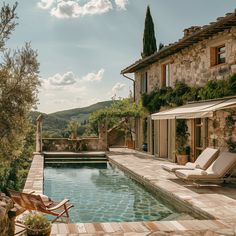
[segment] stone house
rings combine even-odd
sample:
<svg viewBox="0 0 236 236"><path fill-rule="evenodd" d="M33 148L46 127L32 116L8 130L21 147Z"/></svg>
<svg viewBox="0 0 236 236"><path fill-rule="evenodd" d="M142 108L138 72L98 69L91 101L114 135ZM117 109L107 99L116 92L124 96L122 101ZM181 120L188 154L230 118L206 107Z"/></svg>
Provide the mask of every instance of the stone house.
<svg viewBox="0 0 236 236"><path fill-rule="evenodd" d="M184 30L184 36L179 41L164 47L162 49L150 56L139 60L121 71L121 74L129 78L128 74L134 73L134 86L135 102L139 102L143 93L149 93L156 88L172 86L178 81L183 81L190 86L203 86L209 80L214 80L227 79L231 75L236 73L236 10L232 13L228 13L223 17L219 17L216 21L201 27L197 26L193 26ZM225 118L231 114L232 108L236 101L230 100L230 110L225 108L228 106L217 106L207 115L185 116L181 118L187 119L188 129L190 134L188 142L190 146L191 154L191 160L194 160L206 146L217 146L221 148L227 148L226 140L229 132L231 136L235 134L230 131L225 130ZM136 119L136 138L135 149L142 150L143 143L147 143L149 153L159 157L167 158L172 161L175 161L175 155L173 151L176 149L175 136L176 138L176 117L162 116L157 113L149 116L145 119ZM226 102L230 99L223 99L215 101L206 101L205 105L210 107L212 102L216 105L222 102ZM199 104L192 104L191 106L197 108Z"/></svg>

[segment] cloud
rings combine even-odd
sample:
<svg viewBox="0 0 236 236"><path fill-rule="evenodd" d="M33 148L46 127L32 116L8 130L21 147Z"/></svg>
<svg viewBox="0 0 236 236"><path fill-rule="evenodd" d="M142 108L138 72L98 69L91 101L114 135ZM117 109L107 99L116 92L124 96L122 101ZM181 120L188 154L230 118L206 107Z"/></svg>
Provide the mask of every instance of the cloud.
<svg viewBox="0 0 236 236"><path fill-rule="evenodd" d="M103 77L105 71L104 69L100 69L97 74L94 73L90 73L83 77L83 80L88 81L101 81Z"/></svg>
<svg viewBox="0 0 236 236"><path fill-rule="evenodd" d="M99 14L107 12L113 8L111 2L108 0L92 0L90 1L86 4L83 6L83 11L84 9L83 13L84 15L91 14Z"/></svg>
<svg viewBox="0 0 236 236"><path fill-rule="evenodd" d="M78 89L79 87L80 91L85 89L85 87L84 83L90 82L93 81L101 81L103 78L105 70L104 69L100 69L97 73L89 73L86 75L81 77L75 76L75 74L74 73L70 71L63 74L56 73L55 75L51 76L46 79L40 79L41 85L41 89L44 90L62 90L73 91Z"/></svg>
<svg viewBox="0 0 236 236"><path fill-rule="evenodd" d="M117 6L118 10L126 10L126 5L130 2L127 0L115 0L115 2Z"/></svg>
<svg viewBox="0 0 236 236"><path fill-rule="evenodd" d="M51 8L53 4L55 1L56 0L39 0L41 1L37 3L37 5L38 7L43 9L47 9Z"/></svg>
<svg viewBox="0 0 236 236"><path fill-rule="evenodd" d="M80 6L79 2L72 0L61 0L61 1L57 3L56 7L51 8L51 15L56 17L59 18L76 18L81 17L87 15L92 15L105 13L112 9L112 5L110 1L108 0L91 0L85 4Z"/></svg>
<svg viewBox="0 0 236 236"><path fill-rule="evenodd" d="M59 18L77 18L82 17L88 15L93 15L102 14L107 12L113 9L112 2L111 0L87 0L86 3L82 4L77 0L40 0L37 4L39 8L46 9L50 9L50 12L52 16ZM126 10L126 5L128 4L129 0L113 0L118 10Z"/></svg>
<svg viewBox="0 0 236 236"><path fill-rule="evenodd" d="M117 95L117 93L124 90L126 86L127 85L118 82L118 83L115 84L112 89L112 94L111 92L112 96Z"/></svg>
<svg viewBox="0 0 236 236"><path fill-rule="evenodd" d="M68 72L63 75L61 75L58 73L53 76L48 78L49 84L55 86L64 86L71 85L75 83L76 83L76 79L74 74L72 73L74 72Z"/></svg>

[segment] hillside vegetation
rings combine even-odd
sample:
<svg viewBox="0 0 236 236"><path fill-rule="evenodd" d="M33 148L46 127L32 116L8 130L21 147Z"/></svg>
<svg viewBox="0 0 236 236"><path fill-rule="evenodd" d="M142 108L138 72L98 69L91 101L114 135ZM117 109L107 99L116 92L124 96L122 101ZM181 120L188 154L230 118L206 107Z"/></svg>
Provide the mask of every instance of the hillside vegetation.
<svg viewBox="0 0 236 236"><path fill-rule="evenodd" d="M86 107L60 111L58 112L48 114L35 111L31 113L31 117L33 124L36 124L36 119L41 113L44 117L43 126L43 136L46 137L68 137L69 135L67 129L67 125L70 120L77 120L81 124L78 131L79 135L83 135L84 131L85 131L87 122L90 114L100 109L102 109L106 107L110 107L112 105L113 101L103 101L105 102L100 102Z"/></svg>

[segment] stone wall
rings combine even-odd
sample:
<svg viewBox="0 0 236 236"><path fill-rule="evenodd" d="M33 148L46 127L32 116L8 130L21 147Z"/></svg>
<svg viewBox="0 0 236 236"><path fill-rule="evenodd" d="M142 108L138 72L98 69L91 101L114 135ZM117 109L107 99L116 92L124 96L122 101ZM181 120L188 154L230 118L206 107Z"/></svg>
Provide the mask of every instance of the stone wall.
<svg viewBox="0 0 236 236"><path fill-rule="evenodd" d="M16 213L15 215L14 205L10 198L6 197L3 193L0 193L0 235L3 236L9 236L14 235L15 228L14 224L16 223L14 221Z"/></svg>
<svg viewBox="0 0 236 236"><path fill-rule="evenodd" d="M208 118L202 119L203 124L202 132L206 131L204 132L206 133L202 135L203 148L207 147L207 146L211 147L218 148L222 151L229 151L228 145L227 142L231 136L233 142L235 142L236 140L236 127L235 122L230 128L228 125L226 121L227 117L233 113L234 120L236 121L236 117L235 116L236 110L230 109L227 110L219 110L214 112L214 117L210 117ZM190 135L188 139L188 144L191 148L190 159L191 161L195 161L193 150L194 136L194 119L189 119L191 120L187 120L188 130L188 132Z"/></svg>
<svg viewBox="0 0 236 236"><path fill-rule="evenodd" d="M81 151L96 151L103 150L101 146L100 147L100 142L99 138L86 138L73 140L69 139L57 138L45 138L42 140L43 144L43 151L59 151L57 152L64 151L74 151L72 152Z"/></svg>
<svg viewBox="0 0 236 236"><path fill-rule="evenodd" d="M144 72L148 71L148 93L152 91L156 87L160 87L162 77L161 68L163 64L170 63L170 75L171 85L175 85L174 84L176 80L183 80L189 85L193 86L195 85L202 86L209 80L219 79L223 79L228 78L230 74L236 73L236 28L232 28L231 30L226 30L206 40L200 42L183 50L165 58L135 73L135 87L136 103L140 100L141 96L140 92L141 80L141 76ZM225 43L226 51L226 63L220 64L215 66L211 66L210 50L212 47L216 47L221 45Z"/></svg>
<svg viewBox="0 0 236 236"><path fill-rule="evenodd" d="M209 146L213 146L217 147L221 149L221 151L228 151L228 147L227 142L231 136L233 141L236 141L235 123L230 128L226 121L227 117L232 115L232 113L229 109L229 111L222 111L224 110L215 112L215 116L213 118L209 118L208 121L208 140ZM234 114L235 114L236 110L232 110ZM234 118L235 120L235 115L234 116L233 114Z"/></svg>

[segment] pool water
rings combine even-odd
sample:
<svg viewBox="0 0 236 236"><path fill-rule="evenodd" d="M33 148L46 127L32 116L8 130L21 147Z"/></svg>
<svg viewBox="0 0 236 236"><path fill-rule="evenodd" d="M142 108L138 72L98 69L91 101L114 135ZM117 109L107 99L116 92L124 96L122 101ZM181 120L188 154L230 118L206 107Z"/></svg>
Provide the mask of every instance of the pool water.
<svg viewBox="0 0 236 236"><path fill-rule="evenodd" d="M148 221L161 220L174 213L171 209L164 205L155 197L141 186L127 176L121 171L120 169L111 167L108 163L96 166L92 165L81 165L74 167L45 167L44 174L44 193L54 199L59 201L65 198L70 199L70 202L75 206L70 211L70 220L72 223L81 222L108 222L131 221Z"/></svg>

